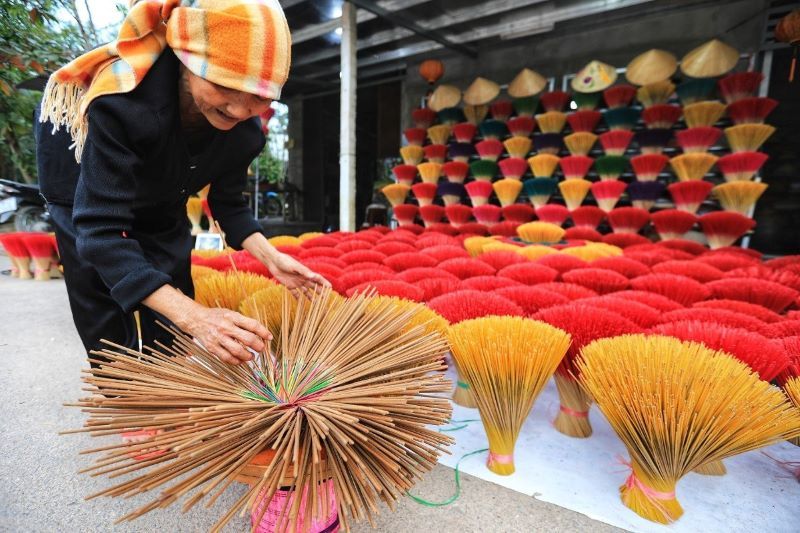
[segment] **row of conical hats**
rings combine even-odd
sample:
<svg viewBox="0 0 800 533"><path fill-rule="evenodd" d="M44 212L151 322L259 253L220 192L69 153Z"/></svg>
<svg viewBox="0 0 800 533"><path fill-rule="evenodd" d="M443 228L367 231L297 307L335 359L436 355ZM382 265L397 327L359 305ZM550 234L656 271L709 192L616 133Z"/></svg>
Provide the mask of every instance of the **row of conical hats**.
<svg viewBox="0 0 800 533"><path fill-rule="evenodd" d="M734 68L739 58L739 51L717 39L713 39L687 53L681 61L680 68L683 73L693 78L710 78L723 75ZM652 49L639 55L627 65L625 75L628 81L636 85L646 85L667 80L675 73L678 67L678 60L672 53L662 50ZM583 93L591 93L601 91L613 85L617 78L617 73L615 67L596 60L589 63L576 74L571 83L573 90ZM507 91L512 98L523 98L535 95L542 91L547 84L547 79L532 69L524 68L509 84ZM496 98L500 91L500 87L496 82L478 76L463 94L463 100L466 105L476 106L485 105ZM435 111L458 105L462 98L461 90L451 85L440 85L429 98L428 106Z"/></svg>

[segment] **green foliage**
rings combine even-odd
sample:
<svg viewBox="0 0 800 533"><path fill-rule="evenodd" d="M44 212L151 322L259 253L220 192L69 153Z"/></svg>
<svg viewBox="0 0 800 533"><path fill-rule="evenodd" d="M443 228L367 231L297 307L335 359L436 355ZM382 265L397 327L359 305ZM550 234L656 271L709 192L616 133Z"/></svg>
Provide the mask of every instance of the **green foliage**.
<svg viewBox="0 0 800 533"><path fill-rule="evenodd" d="M41 96L41 92L17 89L17 84L40 75L46 75L94 44L83 30L75 24L65 23L56 16L75 13L74 3L67 0L0 0L0 177L31 182L36 182L35 148L32 134L33 112Z"/></svg>

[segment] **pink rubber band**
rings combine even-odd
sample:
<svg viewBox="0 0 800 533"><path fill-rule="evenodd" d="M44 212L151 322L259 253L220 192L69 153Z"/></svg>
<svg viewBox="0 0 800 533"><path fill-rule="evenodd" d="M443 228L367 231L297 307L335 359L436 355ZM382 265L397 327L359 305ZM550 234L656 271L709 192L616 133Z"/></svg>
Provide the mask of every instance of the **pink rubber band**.
<svg viewBox="0 0 800 533"><path fill-rule="evenodd" d="M489 464L513 464L513 455L496 454L492 452L489 452L488 461Z"/></svg>
<svg viewBox="0 0 800 533"><path fill-rule="evenodd" d="M629 489L636 488L642 491L649 499L664 500L671 500L675 498L675 492L660 492L644 484L635 474L636 473L632 471L625 483L626 487Z"/></svg>
<svg viewBox="0 0 800 533"><path fill-rule="evenodd" d="M560 404L560 411L568 415L578 418L588 418L590 412L586 411L577 411L564 406Z"/></svg>

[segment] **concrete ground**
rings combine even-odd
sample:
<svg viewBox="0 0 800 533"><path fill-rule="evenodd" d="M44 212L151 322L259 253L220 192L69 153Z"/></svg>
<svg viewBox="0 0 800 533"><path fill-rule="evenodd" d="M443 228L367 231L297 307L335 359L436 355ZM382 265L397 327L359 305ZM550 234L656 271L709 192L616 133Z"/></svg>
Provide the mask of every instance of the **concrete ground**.
<svg viewBox="0 0 800 533"><path fill-rule="evenodd" d="M91 461L77 452L98 445L98 440L82 434L59 436L58 431L80 428L84 419L79 409L62 407L62 403L76 400L81 394L79 376L85 355L73 326L62 279L45 282L22 281L0 274L0 299L3 315L0 319L0 358L5 366L0 374L0 436L0 532L45 532L64 531L87 532L192 532L208 530L219 516L242 492L242 485L233 488L210 510L199 507L184 515L177 508L155 511L131 523L113 527L114 520L147 501L146 495L121 501L106 499L84 501L85 496L109 486L109 480L76 474ZM394 514L383 507L375 531L398 533L426 531L447 532L567 532L580 531L607 532L619 530L575 512L538 500L462 473L462 495L456 502L446 507L434 508L422 506L405 497ZM430 501L442 501L454 492L453 469L439 465L413 491ZM248 531L250 522L243 517L231 523L225 531ZM368 524L358 524L352 529L356 532L373 531ZM0 270L8 269L8 259L0 255Z"/></svg>

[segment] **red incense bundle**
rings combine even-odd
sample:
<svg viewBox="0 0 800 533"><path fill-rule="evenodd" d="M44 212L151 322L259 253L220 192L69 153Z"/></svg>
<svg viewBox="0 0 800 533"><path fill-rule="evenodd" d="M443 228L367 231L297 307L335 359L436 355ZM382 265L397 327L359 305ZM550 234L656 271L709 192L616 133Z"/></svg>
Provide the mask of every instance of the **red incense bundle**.
<svg viewBox="0 0 800 533"><path fill-rule="evenodd" d="M409 145L422 146L424 143L427 136L427 130L420 128L410 128L405 130L404 131L404 136Z"/></svg>
<svg viewBox="0 0 800 533"><path fill-rule="evenodd" d="M748 97L737 101L728 105L726 111L727 114L734 124L762 124L770 113L774 110L779 101L766 97Z"/></svg>
<svg viewBox="0 0 800 533"><path fill-rule="evenodd" d="M768 324L773 323L780 322L784 320L783 316L760 305L739 300L723 299L713 299L695 303L692 307L697 308L719 309L748 315L761 321Z"/></svg>
<svg viewBox="0 0 800 533"><path fill-rule="evenodd" d="M634 233L620 233L614 232L603 236L602 242L624 249L628 247L646 243L650 244L650 240L642 235Z"/></svg>
<svg viewBox="0 0 800 533"><path fill-rule="evenodd" d="M6 251L12 262L12 277L18 277L21 279L31 279L30 265L31 259L30 255L22 240L22 233L6 233L0 235L0 242Z"/></svg>
<svg viewBox="0 0 800 533"><path fill-rule="evenodd" d="M627 289L629 284L628 278L616 272L610 270L590 267L588 268L575 269L564 273L561 277L565 282L577 284L588 288L602 295Z"/></svg>
<svg viewBox="0 0 800 533"><path fill-rule="evenodd" d="M384 254L371 250L354 250L354 251L343 253L338 259L347 265L350 266L360 263L366 263L368 262L381 264L387 256Z"/></svg>
<svg viewBox="0 0 800 533"><path fill-rule="evenodd" d="M672 260L660 263L652 267L653 273L661 273L682 275L693 279L701 283L706 283L722 279L725 273L717 268L702 262L691 260Z"/></svg>
<svg viewBox="0 0 800 533"><path fill-rule="evenodd" d="M487 139L479 142L475 144L475 148L480 158L485 160L496 161L504 151L504 146L501 141L494 139Z"/></svg>
<svg viewBox="0 0 800 533"><path fill-rule="evenodd" d="M591 191L600 209L607 213L614 208L627 187L626 182L615 180L605 180L592 183Z"/></svg>
<svg viewBox="0 0 800 533"><path fill-rule="evenodd" d="M443 164L447 156L448 147L443 144L430 144L423 147L424 156L427 161L431 163Z"/></svg>
<svg viewBox="0 0 800 533"><path fill-rule="evenodd" d="M477 180L466 184L465 187L472 203L473 207L483 206L483 205L487 204L494 190L491 182L479 180Z"/></svg>
<svg viewBox="0 0 800 533"><path fill-rule="evenodd" d="M527 285L536 285L555 281L559 275L559 271L553 268L540 264L528 261L506 265L498 271L497 276L511 279Z"/></svg>
<svg viewBox="0 0 800 533"><path fill-rule="evenodd" d="M450 183L463 183L467 176L469 171L469 165L463 162L449 161L442 166L442 171Z"/></svg>
<svg viewBox="0 0 800 533"><path fill-rule="evenodd" d="M512 102L509 100L497 100L490 105L490 109L491 113L493 119L501 121L507 121L513 112L514 110Z"/></svg>
<svg viewBox="0 0 800 533"><path fill-rule="evenodd" d="M709 252L709 249L700 243L695 241L681 238L675 238L673 239L668 239L657 242L657 246L678 250L685 252L692 256L698 256Z"/></svg>
<svg viewBox="0 0 800 533"><path fill-rule="evenodd" d="M586 268L589 264L585 261L577 257L567 254L558 253L556 254L550 254L539 258L536 262L537 264L549 267L559 272L560 275L574 269L582 268Z"/></svg>
<svg viewBox="0 0 800 533"><path fill-rule="evenodd" d="M398 165L392 168L392 172L398 184L404 184L410 186L412 185L417 175L417 167L414 165Z"/></svg>
<svg viewBox="0 0 800 533"><path fill-rule="evenodd" d="M417 252L417 248L410 244L399 241L389 241L378 244L372 248L374 251L385 254L387 257L403 253Z"/></svg>
<svg viewBox="0 0 800 533"><path fill-rule="evenodd" d="M420 216L422 219L426 228L430 227L434 224L441 222L445 215L445 210L442 206L430 204L431 205L424 205L420 207Z"/></svg>
<svg viewBox="0 0 800 533"><path fill-rule="evenodd" d="M800 275L794 273L790 271L771 268L762 264L758 264L750 267L742 267L725 272L725 278L755 278L778 283L796 290L800 291Z"/></svg>
<svg viewBox="0 0 800 533"><path fill-rule="evenodd" d="M607 217L610 225L615 233L637 233L649 222L650 218L649 212L640 208L630 207L614 208L608 212ZM603 183L618 183L609 181Z"/></svg>
<svg viewBox="0 0 800 533"><path fill-rule="evenodd" d="M569 94L563 91L551 91L541 94L540 98L540 102L545 112L556 111L564 111L571 98Z"/></svg>
<svg viewBox="0 0 800 533"><path fill-rule="evenodd" d="M655 181L666 165L669 161L668 157L662 154L643 154L634 157L629 160L638 181Z"/></svg>
<svg viewBox="0 0 800 533"><path fill-rule="evenodd" d="M693 214L684 210L676 209L669 209L660 211L651 214L651 221L661 240L676 239L682 238L694 225L697 221L697 217ZM686 183L697 183L695 182L683 182Z"/></svg>
<svg viewBox="0 0 800 533"><path fill-rule="evenodd" d="M603 91L603 98L609 108L628 107L636 94L636 88L631 85L625 84L619 84L611 87Z"/></svg>
<svg viewBox="0 0 800 533"><path fill-rule="evenodd" d="M569 303L569 299L557 293L532 286L515 286L497 289L494 292L514 302L523 309L526 315L532 315L543 309Z"/></svg>
<svg viewBox="0 0 800 533"><path fill-rule="evenodd" d="M530 262L525 258L513 251L507 250L493 250L491 251L482 253L476 258L479 260L487 263L498 271L508 266L519 264L527 264Z"/></svg>
<svg viewBox="0 0 800 533"><path fill-rule="evenodd" d="M626 130L614 130L603 133L599 136L599 140L606 155L624 155L634 136L634 132Z"/></svg>
<svg viewBox="0 0 800 533"><path fill-rule="evenodd" d="M643 328L649 328L658 323L660 319L661 313L655 309L647 305L635 301L618 298L613 298L608 295L604 296L594 297L581 300L580 304L590 306L594 308L606 310L620 315Z"/></svg>
<svg viewBox="0 0 800 533"><path fill-rule="evenodd" d="M717 324L728 327L740 328L755 332L761 331L764 327L763 322L751 316L744 314L732 311L720 309L712 309L697 307L691 307L667 312L662 315L661 319L661 323L665 323L684 321L697 321Z"/></svg>
<svg viewBox="0 0 800 533"><path fill-rule="evenodd" d="M423 128L427 130L433 124L437 117L437 113L429 108L417 108L412 111L412 120L416 128Z"/></svg>
<svg viewBox="0 0 800 533"><path fill-rule="evenodd" d="M525 316L524 311L516 304L510 300L494 293L486 293L474 290L461 290L432 299L427 303L429 307L453 324L469 319L492 315L507 316Z"/></svg>
<svg viewBox="0 0 800 533"><path fill-rule="evenodd" d="M727 104L731 104L739 100L750 97L755 96L764 77L761 72L738 72L729 74L718 81L718 87L720 93Z"/></svg>
<svg viewBox="0 0 800 533"><path fill-rule="evenodd" d="M529 137L535 128L536 123L534 117L521 116L509 119L506 124L511 136Z"/></svg>
<svg viewBox="0 0 800 533"><path fill-rule="evenodd" d="M471 222L462 225L459 229L460 235L462 237L467 236L486 236L489 232L489 228L486 226L477 222Z"/></svg>
<svg viewBox="0 0 800 533"><path fill-rule="evenodd" d="M511 157L500 160L498 165L503 176L508 179L521 180L522 176L528 171L528 163L526 159Z"/></svg>
<svg viewBox="0 0 800 533"><path fill-rule="evenodd" d="M502 209L498 206L490 204L484 204L473 207L473 215L478 222L485 225L490 228L493 225L499 222L502 214Z"/></svg>
<svg viewBox="0 0 800 533"><path fill-rule="evenodd" d="M745 216L735 212L727 211L720 211L705 214L699 217L698 221L707 240L711 249L715 249L731 245L755 226L755 221Z"/></svg>
<svg viewBox="0 0 800 533"><path fill-rule="evenodd" d="M461 281L457 278L427 278L416 281L414 285L423 291L422 301L427 302L439 296L457 291L461 289Z"/></svg>
<svg viewBox="0 0 800 533"><path fill-rule="evenodd" d="M469 122L464 122L453 125L452 132L457 142L462 143L471 143L477 131L477 126Z"/></svg>
<svg viewBox="0 0 800 533"><path fill-rule="evenodd" d="M771 339L779 339L800 336L800 320L792 320L791 319L769 324L761 330L763 335Z"/></svg>
<svg viewBox="0 0 800 533"><path fill-rule="evenodd" d="M650 267L636 260L623 256L613 256L599 259L591 262L591 267L609 270L619 273L629 279L652 273Z"/></svg>
<svg viewBox="0 0 800 533"><path fill-rule="evenodd" d="M565 206L558 204L547 204L536 209L536 215L541 221L559 225L562 226L570 214L569 210Z"/></svg>
<svg viewBox="0 0 800 533"><path fill-rule="evenodd" d="M680 118L682 114L682 110L680 106L671 104L656 104L642 110L641 116L645 124L648 129L670 129Z"/></svg>
<svg viewBox="0 0 800 533"><path fill-rule="evenodd" d="M408 283L414 284L421 280L435 278L458 279L457 277L445 271L435 267L413 267L398 273L395 278ZM431 256L422 252L424 255ZM441 261L437 260L437 264Z"/></svg>
<svg viewBox="0 0 800 533"><path fill-rule="evenodd" d="M592 166L594 161L593 158L586 156L571 156L562 157L559 161L559 165L563 174L566 179L583 179L589 171Z"/></svg>
<svg viewBox="0 0 800 533"><path fill-rule="evenodd" d="M352 297L358 294L363 294L372 291L379 295L384 296L396 297L416 302L421 302L423 298L424 294L422 290L415 286L398 280L376 280L363 283L346 291L347 297Z"/></svg>
<svg viewBox="0 0 800 533"><path fill-rule="evenodd" d="M707 299L711 295L711 291L702 284L689 277L673 274L652 274L636 278L630 281L632 289L652 292L665 296L685 306Z"/></svg>
<svg viewBox="0 0 800 533"><path fill-rule="evenodd" d="M50 236L45 233L20 233L23 245L27 251L35 266L34 271L34 279L42 281L51 279L51 267L54 263L54 259L56 254Z"/></svg>
<svg viewBox="0 0 800 533"><path fill-rule="evenodd" d="M683 309L682 305L666 297L652 292L633 290L627 290L609 294L603 298L613 298L625 301L634 301L648 306L662 313Z"/></svg>
<svg viewBox="0 0 800 533"><path fill-rule="evenodd" d="M422 249L421 252L432 257L440 263L449 259L460 258L465 258L469 257L468 252L462 247L459 245L446 244L442 245L438 245L427 247Z"/></svg>
<svg viewBox="0 0 800 533"><path fill-rule="evenodd" d="M522 224L518 223L509 221L504 221L494 224L489 227L489 231L490 235L503 237L512 238L517 236L517 228Z"/></svg>
<svg viewBox="0 0 800 533"><path fill-rule="evenodd" d="M522 224L533 220L535 216L535 211L533 207L527 204L513 204L503 207L502 210L503 218L508 221L519 224Z"/></svg>
<svg viewBox="0 0 800 533"><path fill-rule="evenodd" d="M701 180L694 180L672 183L667 187L677 210L684 211L690 214L696 213L701 205L708 197L713 187L712 183Z"/></svg>
<svg viewBox="0 0 800 533"><path fill-rule="evenodd" d="M763 306L779 314L793 303L799 295L798 291L775 282L751 278L737 278L735 279L723 279L708 283L706 286L714 297L720 299L728 299L745 301Z"/></svg>
<svg viewBox="0 0 800 533"><path fill-rule="evenodd" d="M593 132L597 126L603 115L599 111L593 110L579 110L567 115L567 120L573 132Z"/></svg>
<svg viewBox="0 0 800 533"><path fill-rule="evenodd" d="M752 179L769 157L768 155L762 152L750 152L747 151L728 154L717 159L717 166L722 173L727 182L738 181L748 181Z"/></svg>
<svg viewBox="0 0 800 533"><path fill-rule="evenodd" d="M413 226L419 212L419 208L415 205L411 204L397 205L393 209L394 216L397 220L399 225L402 227Z"/></svg>
<svg viewBox="0 0 800 533"><path fill-rule="evenodd" d="M680 146L684 153L706 152L717 143L721 136L723 131L718 128L705 126L701 126L677 131L675 134L678 145Z"/></svg>
<svg viewBox="0 0 800 533"><path fill-rule="evenodd" d="M709 264L725 272L728 272L737 269L750 267L758 264L759 260L742 254L730 253L717 253L713 251L695 259L698 262Z"/></svg>
<svg viewBox="0 0 800 533"><path fill-rule="evenodd" d="M388 280L395 279L394 273L388 273L380 270L372 269L364 269L366 270L347 271L337 278L337 284L341 290L345 293L352 288L367 282L374 282L380 280Z"/></svg>
<svg viewBox="0 0 800 533"><path fill-rule="evenodd" d="M476 290L482 292L491 292L497 289L522 286L522 284L507 278L501 278L494 276L478 276L476 277L469 278L461 282L462 290Z"/></svg>
<svg viewBox="0 0 800 533"><path fill-rule="evenodd" d="M567 241L583 241L598 242L602 241L602 234L595 229L588 227L579 227L573 226L565 230L564 239Z"/></svg>
<svg viewBox="0 0 800 533"><path fill-rule="evenodd" d="M606 215L604 210L595 206L581 206L570 212L570 217L576 227L596 229L605 217Z"/></svg>
<svg viewBox="0 0 800 533"><path fill-rule="evenodd" d="M581 299L594 297L599 295L595 291L583 286L570 283L560 282L556 281L537 285L538 288L550 291L564 296L573 302Z"/></svg>
<svg viewBox="0 0 800 533"><path fill-rule="evenodd" d="M387 257L383 260L383 264L398 273L414 268L432 268L439 263L434 258L416 251L412 252L405 252L392 255Z"/></svg>
<svg viewBox="0 0 800 533"><path fill-rule="evenodd" d="M472 208L462 204L453 204L445 207L445 213L448 220L452 225L458 228L472 219Z"/></svg>
<svg viewBox="0 0 800 533"><path fill-rule="evenodd" d="M437 194L437 185L434 183L418 183L412 186L412 191L420 206L431 206Z"/></svg>

